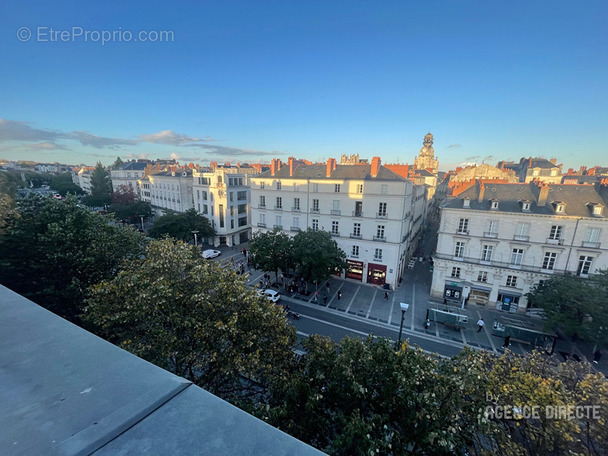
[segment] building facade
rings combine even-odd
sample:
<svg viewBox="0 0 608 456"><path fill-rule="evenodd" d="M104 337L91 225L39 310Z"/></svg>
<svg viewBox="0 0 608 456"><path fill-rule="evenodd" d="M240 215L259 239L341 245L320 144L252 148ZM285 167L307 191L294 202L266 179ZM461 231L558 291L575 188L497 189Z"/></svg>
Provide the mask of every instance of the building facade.
<svg viewBox="0 0 608 456"><path fill-rule="evenodd" d="M608 199L608 181L595 185L564 185L546 184L538 181L527 184L478 183L446 203L442 208L431 290L431 296L459 304L470 302L491 306L504 311L524 313L529 306L526 295L536 284L553 276L568 273L586 277L608 266L608 221L606 207Z"/></svg>
<svg viewBox="0 0 608 456"><path fill-rule="evenodd" d="M367 283L396 287L408 259L413 222L412 213L416 203L413 199L413 183L382 166L379 157L374 157L371 164L337 165L335 159L329 159L326 164L308 165L291 157L286 165L276 158L271 162L271 169L261 174L251 177L251 211L253 232L271 230L277 227L291 235L306 229L329 231L346 255L347 268L343 273L345 277Z"/></svg>
<svg viewBox="0 0 608 456"><path fill-rule="evenodd" d="M195 209L199 213L208 218L216 232L216 236L208 241L214 246L223 245L232 246L247 242L251 233L251 221L249 208L251 197L249 182L249 177L258 174L258 170L252 167L247 167L224 165L220 166L216 163L212 163L210 167L205 169L194 169L193 174L193 193Z"/></svg>
<svg viewBox="0 0 608 456"><path fill-rule="evenodd" d="M150 203L156 215L159 216L169 211L182 213L194 207L193 198L193 173L191 168L173 166L163 171L158 171L154 174L150 174L142 177L136 182L140 199Z"/></svg>
<svg viewBox="0 0 608 456"><path fill-rule="evenodd" d="M135 195L140 196L140 188L138 184L139 179L145 176L144 170L150 162L148 160L144 161L132 161L124 163L117 168L111 169L110 173L112 184L112 191L117 192L120 186L124 186L131 189Z"/></svg>

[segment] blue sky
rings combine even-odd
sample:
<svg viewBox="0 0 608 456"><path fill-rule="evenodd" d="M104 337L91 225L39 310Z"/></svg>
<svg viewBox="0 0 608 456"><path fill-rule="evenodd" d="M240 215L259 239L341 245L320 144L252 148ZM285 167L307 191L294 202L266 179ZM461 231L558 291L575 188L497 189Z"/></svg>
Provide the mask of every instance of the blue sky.
<svg viewBox="0 0 608 456"><path fill-rule="evenodd" d="M5 2L0 8L0 158L92 164L113 162L116 157L178 158L182 162L267 162L272 158L296 157L317 160L358 152L363 159L381 155L383 162L412 163L429 129L435 136L435 150L442 170L463 163L536 156L555 157L566 167L608 165L608 3L604 1L382 1L207 1L174 3L123 1L95 2ZM127 31L137 38L139 31L169 31L174 37L167 42L125 41ZM67 41L50 41L50 28L68 33ZM115 42L100 43L102 31L114 32ZM72 29L90 34L71 38Z"/></svg>

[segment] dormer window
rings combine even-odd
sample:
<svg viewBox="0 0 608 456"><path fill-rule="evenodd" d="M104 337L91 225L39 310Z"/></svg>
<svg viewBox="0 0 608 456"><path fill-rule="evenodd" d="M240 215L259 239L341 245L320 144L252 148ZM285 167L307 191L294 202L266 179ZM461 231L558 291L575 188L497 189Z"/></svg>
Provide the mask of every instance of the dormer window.
<svg viewBox="0 0 608 456"><path fill-rule="evenodd" d="M470 199L469 197L465 197L463 200L463 208L470 208Z"/></svg>
<svg viewBox="0 0 608 456"><path fill-rule="evenodd" d="M491 205L491 209L495 210L499 208L499 201L497 199L494 199L490 200Z"/></svg>
<svg viewBox="0 0 608 456"><path fill-rule="evenodd" d="M553 203L555 208L555 212L558 213L564 213L565 211L565 203L564 203L560 201L557 201Z"/></svg>
<svg viewBox="0 0 608 456"><path fill-rule="evenodd" d="M592 215L597 216L602 216L604 207L602 204L594 203L588 203L587 206L591 209Z"/></svg>
<svg viewBox="0 0 608 456"><path fill-rule="evenodd" d="M526 200L522 201L521 200L522 210L524 212L529 212L530 210L530 202Z"/></svg>

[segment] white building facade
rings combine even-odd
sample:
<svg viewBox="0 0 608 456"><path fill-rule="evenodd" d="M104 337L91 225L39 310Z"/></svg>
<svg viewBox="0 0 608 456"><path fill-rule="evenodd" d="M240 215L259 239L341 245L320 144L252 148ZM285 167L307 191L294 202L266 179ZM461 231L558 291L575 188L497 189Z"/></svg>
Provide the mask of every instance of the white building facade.
<svg viewBox="0 0 608 456"><path fill-rule="evenodd" d="M525 296L539 281L567 273L587 277L608 266L608 220L606 210L608 185L549 185L536 182L525 184L478 184L442 206L437 248L434 257L434 267L431 296L459 304L470 302L490 306L508 312L525 313L530 304Z"/></svg>
<svg viewBox="0 0 608 456"><path fill-rule="evenodd" d="M286 165L276 158L272 161L270 170L251 178L251 211L253 232L270 230L278 228L292 235L307 229L328 231L346 254L347 268L344 272L344 277L367 283L396 287L408 259L412 222L412 201L413 185L411 181L400 176L382 166L378 157L374 157L371 164L336 165L336 159L329 159L325 165L308 165L290 158Z"/></svg>
<svg viewBox="0 0 608 456"><path fill-rule="evenodd" d="M191 168L180 168L175 166L163 171L158 172L140 178L137 182L138 187L140 190L140 199L149 202L154 210L156 215L160 216L169 211L182 213L194 207L193 200L193 173Z"/></svg>
<svg viewBox="0 0 608 456"><path fill-rule="evenodd" d="M215 237L209 241L215 246L223 245L234 246L248 241L251 233L251 222L249 206L251 199L249 180L250 176L257 174L257 170L251 167L229 166L219 166L212 164L211 168L193 170L193 189L194 205L197 212L208 218L216 233Z"/></svg>
<svg viewBox="0 0 608 456"><path fill-rule="evenodd" d="M112 188L113 192L117 192L120 186L124 186L131 189L135 195L140 196L140 189L138 185L138 180L145 176L144 170L150 162L146 161L140 162L133 161L125 163L116 168L111 169L110 173L112 184Z"/></svg>

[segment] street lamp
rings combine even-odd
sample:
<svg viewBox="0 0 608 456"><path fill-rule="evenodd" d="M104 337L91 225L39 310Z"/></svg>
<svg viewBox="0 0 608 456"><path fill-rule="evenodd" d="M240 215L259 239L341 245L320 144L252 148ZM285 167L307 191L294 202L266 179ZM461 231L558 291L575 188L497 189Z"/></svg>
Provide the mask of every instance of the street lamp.
<svg viewBox="0 0 608 456"><path fill-rule="evenodd" d="M144 216L142 215L140 215L141 225L141 230L144 231Z"/></svg>
<svg viewBox="0 0 608 456"><path fill-rule="evenodd" d="M409 307L409 304L401 302L400 304L401 312L401 318L399 334L398 342L398 346L401 346L401 342L403 326L405 315Z"/></svg>
<svg viewBox="0 0 608 456"><path fill-rule="evenodd" d="M191 232L194 236L195 248L198 244L197 243L197 234L200 232L197 230L192 230Z"/></svg>

